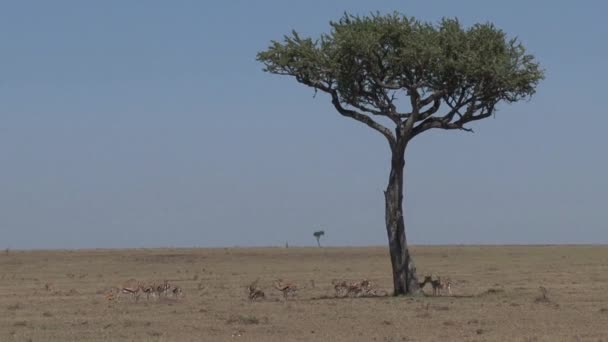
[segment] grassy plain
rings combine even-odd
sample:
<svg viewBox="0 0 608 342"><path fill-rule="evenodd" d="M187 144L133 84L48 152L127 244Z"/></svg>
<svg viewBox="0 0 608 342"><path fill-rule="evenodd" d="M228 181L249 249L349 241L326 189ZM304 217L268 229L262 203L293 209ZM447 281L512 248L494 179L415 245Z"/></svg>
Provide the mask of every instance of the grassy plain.
<svg viewBox="0 0 608 342"><path fill-rule="evenodd" d="M333 298L332 279L354 280L368 278L390 293L391 286L390 267L386 249L378 247L356 248L288 248L163 249L51 251L8 251L0 253L0 341L329 341L608 341L608 246L422 246L412 248L419 274L434 274L453 279L453 296L384 297L368 298ZM166 279L184 289L184 298L155 300L142 298L137 302L129 298L108 301L103 294L109 289L130 279L149 281ZM296 282L301 288L296 298L285 302L271 284L276 277ZM267 297L264 301L249 302L245 286L257 278ZM540 296L539 285L548 289L546 300Z"/></svg>

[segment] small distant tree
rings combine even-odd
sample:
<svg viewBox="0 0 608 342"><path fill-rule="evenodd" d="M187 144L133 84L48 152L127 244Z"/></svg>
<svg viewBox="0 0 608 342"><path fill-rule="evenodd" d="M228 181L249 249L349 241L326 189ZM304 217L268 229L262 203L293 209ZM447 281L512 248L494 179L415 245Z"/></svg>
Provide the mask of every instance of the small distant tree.
<svg viewBox="0 0 608 342"><path fill-rule="evenodd" d="M312 235L316 238L318 245L318 247L321 247L320 242L320 238L325 235L324 231L322 230L312 233L314 234Z"/></svg>
<svg viewBox="0 0 608 342"><path fill-rule="evenodd" d="M387 15L355 16L346 14L337 22L330 22L331 33L321 35L318 39L304 38L294 31L282 41L273 41L268 49L259 53L256 58L263 63L267 72L292 77L298 82L328 95L335 110L343 116L360 122L382 135L388 143L391 152L388 185L384 192L385 204L385 218L393 275L395 295L419 292L419 286L415 267L407 246L403 210L405 151L412 139L430 130L456 130L473 132L467 124L495 115L498 103L514 103L534 95L537 84L544 76L540 66L517 39L509 37L491 23L477 24L465 29L457 19L444 18L435 25L396 13ZM459 150L449 149L448 153L467 153ZM435 213L440 215L442 208L435 208ZM448 182L446 178L436 182Z"/></svg>

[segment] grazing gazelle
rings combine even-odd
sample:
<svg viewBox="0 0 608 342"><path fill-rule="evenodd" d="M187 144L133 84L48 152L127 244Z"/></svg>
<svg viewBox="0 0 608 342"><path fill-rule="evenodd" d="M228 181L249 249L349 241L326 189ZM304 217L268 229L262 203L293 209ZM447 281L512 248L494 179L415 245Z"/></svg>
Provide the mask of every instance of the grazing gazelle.
<svg viewBox="0 0 608 342"><path fill-rule="evenodd" d="M278 290L282 292L284 298L287 299L289 295L290 296L295 296L296 292L297 292L298 288L297 284L293 283L285 282L284 283L282 279L276 279L274 283L274 287Z"/></svg>

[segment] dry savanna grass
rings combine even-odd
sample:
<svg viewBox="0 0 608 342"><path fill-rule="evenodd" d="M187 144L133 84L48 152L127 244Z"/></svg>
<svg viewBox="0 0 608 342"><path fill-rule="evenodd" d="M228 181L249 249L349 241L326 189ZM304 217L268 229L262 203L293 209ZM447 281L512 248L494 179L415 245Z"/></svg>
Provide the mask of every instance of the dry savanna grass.
<svg viewBox="0 0 608 342"><path fill-rule="evenodd" d="M6 251L0 257L0 341L326 341L608 341L608 246L516 246L476 247L435 246L412 248L420 275L437 275L451 280L451 295L432 296L430 285L425 288L428 296L398 297L384 296L384 291L390 292L391 284L389 259L385 248L266 248L43 251ZM108 293L125 284L161 284L165 281L182 289L180 296L167 295L153 298L125 296L111 297ZM336 296L335 283L366 284L364 280L372 282L376 296ZM297 285L297 295L284 297L275 287L277 278ZM264 291L265 296L250 299L251 289Z"/></svg>

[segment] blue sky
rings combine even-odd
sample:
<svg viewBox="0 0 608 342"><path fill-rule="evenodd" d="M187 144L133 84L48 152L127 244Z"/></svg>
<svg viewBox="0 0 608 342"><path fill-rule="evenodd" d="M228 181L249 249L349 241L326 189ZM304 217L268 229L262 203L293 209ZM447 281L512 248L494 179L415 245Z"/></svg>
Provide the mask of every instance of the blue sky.
<svg viewBox="0 0 608 342"><path fill-rule="evenodd" d="M475 134L437 131L420 136L408 147L406 177L406 221L409 241L414 244L541 243L608 243L608 158L606 154L608 118L602 99L608 74L608 27L603 19L608 7L601 1L373 1L68 1L0 1L0 248L55 248L266 245L315 245L312 232L321 225L328 245L385 245L383 193L388 174L388 148L379 134L334 112L328 99L288 78L264 74L254 55L293 29L312 37L328 30L328 21L338 19L344 11L359 14L398 11L429 21L456 16L465 24L490 21L522 41L543 65L547 76L530 102L500 106L497 116L474 124Z"/></svg>

